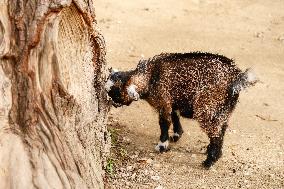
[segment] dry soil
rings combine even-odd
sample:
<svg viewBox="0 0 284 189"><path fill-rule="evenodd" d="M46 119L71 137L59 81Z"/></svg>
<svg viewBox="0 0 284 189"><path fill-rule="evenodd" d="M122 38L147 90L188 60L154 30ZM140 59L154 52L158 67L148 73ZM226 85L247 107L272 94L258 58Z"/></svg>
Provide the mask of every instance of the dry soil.
<svg viewBox="0 0 284 189"><path fill-rule="evenodd" d="M209 170L202 169L201 163L206 157L204 153L208 140L206 136L200 129L197 122L187 119L181 119L185 132L179 143L170 145L171 149L168 153L159 154L154 151L154 147L158 141L159 135L158 114L144 101L135 102L128 107L112 108L109 123L109 127L113 136L113 144L112 157L109 161L108 174L106 181L107 188L236 188L284 188L284 41L284 0L278 0L188 0L97 0L95 2L98 24L106 40L108 65L121 70L134 69L139 59L153 56L162 52L179 52L202 51L218 53L234 59L241 69L251 67L262 82L242 93L236 109L231 117L229 129L226 134L222 158Z"/></svg>

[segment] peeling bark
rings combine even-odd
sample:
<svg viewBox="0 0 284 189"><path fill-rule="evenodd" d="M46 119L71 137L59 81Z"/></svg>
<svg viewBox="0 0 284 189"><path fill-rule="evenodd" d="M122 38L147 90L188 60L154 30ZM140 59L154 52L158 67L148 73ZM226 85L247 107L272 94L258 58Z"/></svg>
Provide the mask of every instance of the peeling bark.
<svg viewBox="0 0 284 189"><path fill-rule="evenodd" d="M0 5L0 149L0 188L103 188L103 168L106 156L109 150L109 139L106 129L106 117L108 109L106 94L103 88L105 77L105 47L103 38L96 30L95 14L92 0L59 1L55 0L51 1L41 0L35 1L23 0L1 0Z"/></svg>

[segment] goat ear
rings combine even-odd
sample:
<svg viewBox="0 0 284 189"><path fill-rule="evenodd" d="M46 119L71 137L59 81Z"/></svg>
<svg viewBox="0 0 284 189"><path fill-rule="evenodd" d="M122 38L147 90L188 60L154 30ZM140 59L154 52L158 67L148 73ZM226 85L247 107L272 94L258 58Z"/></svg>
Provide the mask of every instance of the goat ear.
<svg viewBox="0 0 284 189"><path fill-rule="evenodd" d="M108 67L108 72L111 73L112 71L112 67L110 67L109 69Z"/></svg>
<svg viewBox="0 0 284 189"><path fill-rule="evenodd" d="M137 86L132 84L131 85L127 87L127 90L128 94L130 97L131 98L136 101L140 98L140 96L136 90Z"/></svg>
<svg viewBox="0 0 284 189"><path fill-rule="evenodd" d="M114 84L114 82L110 79L109 78L105 84L105 88L108 93L111 89L111 88Z"/></svg>

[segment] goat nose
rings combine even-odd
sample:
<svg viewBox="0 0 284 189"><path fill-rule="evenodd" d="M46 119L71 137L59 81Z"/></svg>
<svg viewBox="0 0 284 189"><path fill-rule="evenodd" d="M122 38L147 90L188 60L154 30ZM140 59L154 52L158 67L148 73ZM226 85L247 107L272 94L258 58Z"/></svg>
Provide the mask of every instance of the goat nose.
<svg viewBox="0 0 284 189"><path fill-rule="evenodd" d="M136 93L134 94L133 95L133 100L138 101L139 99L139 95L140 94Z"/></svg>

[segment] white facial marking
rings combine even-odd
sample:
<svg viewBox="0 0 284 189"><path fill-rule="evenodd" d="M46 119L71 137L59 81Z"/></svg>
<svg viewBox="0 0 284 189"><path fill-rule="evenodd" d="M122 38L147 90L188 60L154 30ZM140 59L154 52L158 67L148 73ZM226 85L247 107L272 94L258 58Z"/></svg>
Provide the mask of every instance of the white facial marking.
<svg viewBox="0 0 284 189"><path fill-rule="evenodd" d="M112 80L108 79L105 85L105 88L107 92L109 92L111 88L114 84L114 82Z"/></svg>
<svg viewBox="0 0 284 189"><path fill-rule="evenodd" d="M165 142L161 142L161 140L155 148L156 151L160 151L160 147L164 147L162 148L167 149L169 145L169 141L167 139Z"/></svg>
<svg viewBox="0 0 284 189"><path fill-rule="evenodd" d="M129 96L133 99L137 101L139 99L139 95L136 90L137 86L132 84L127 88L127 92Z"/></svg>
<svg viewBox="0 0 284 189"><path fill-rule="evenodd" d="M112 67L111 72L113 74L117 72L119 71L117 69L113 69Z"/></svg>

